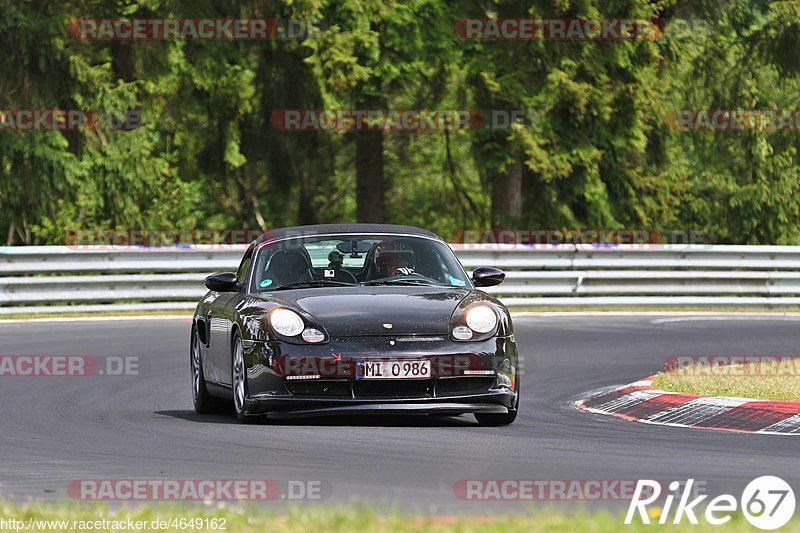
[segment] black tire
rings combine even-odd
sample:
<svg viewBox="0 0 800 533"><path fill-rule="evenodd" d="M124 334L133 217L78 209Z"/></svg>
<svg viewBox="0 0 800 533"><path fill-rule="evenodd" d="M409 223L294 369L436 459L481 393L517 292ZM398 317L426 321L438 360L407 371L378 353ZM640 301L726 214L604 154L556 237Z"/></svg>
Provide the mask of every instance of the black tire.
<svg viewBox="0 0 800 533"><path fill-rule="evenodd" d="M213 412L216 405L214 398L209 394L204 377L200 348L200 341L196 332L193 327L192 332L192 338L190 350L190 365L192 377L192 390L194 409L197 414L207 414Z"/></svg>
<svg viewBox="0 0 800 533"><path fill-rule="evenodd" d="M231 346L232 351L231 356L231 372L234 412L237 418L240 423L250 423L254 421L254 417L247 412L245 401L247 394L246 372L244 366L244 361L243 346L240 334L236 331L234 334Z"/></svg>
<svg viewBox="0 0 800 533"><path fill-rule="evenodd" d="M482 426L495 426L508 425L514 422L517 416L517 410L509 410L509 412L505 414L485 413L475 413L474 415L478 423Z"/></svg>
<svg viewBox="0 0 800 533"><path fill-rule="evenodd" d="M487 413L475 413L474 415L479 425L484 426L496 426L509 425L513 423L517 416L519 404L519 395L515 404L514 409L509 409L508 413L503 414Z"/></svg>

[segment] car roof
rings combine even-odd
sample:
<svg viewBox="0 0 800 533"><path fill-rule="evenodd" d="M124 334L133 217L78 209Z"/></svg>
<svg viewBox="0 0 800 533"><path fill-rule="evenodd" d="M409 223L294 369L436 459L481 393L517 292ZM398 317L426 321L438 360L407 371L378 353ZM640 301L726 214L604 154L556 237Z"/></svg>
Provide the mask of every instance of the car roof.
<svg viewBox="0 0 800 533"><path fill-rule="evenodd" d="M293 237L356 233L363 234L396 234L425 237L443 241L443 239L434 233L417 227L405 225L357 223L355 224L325 224L287 227L267 231L255 240L254 244L258 245L267 242Z"/></svg>

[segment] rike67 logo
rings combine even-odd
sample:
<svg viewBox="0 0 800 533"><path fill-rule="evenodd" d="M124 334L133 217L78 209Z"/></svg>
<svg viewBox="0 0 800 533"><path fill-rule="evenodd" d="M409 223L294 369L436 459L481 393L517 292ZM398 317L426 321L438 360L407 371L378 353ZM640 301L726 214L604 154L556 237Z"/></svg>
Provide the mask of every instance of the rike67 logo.
<svg viewBox="0 0 800 533"><path fill-rule="evenodd" d="M672 524L680 524L685 517L691 524L698 524L698 516L704 518L706 522L712 525L721 525L730 521L733 515L739 508L751 525L763 530L775 530L785 525L793 516L796 504L795 496L791 486L782 479L774 476L764 476L751 481L744 490L739 501L731 494L720 495L707 502L704 514L697 509L708 496L703 494L691 500L694 480L688 479L683 490L680 482L674 481L668 485L669 491L663 501L648 509L649 505L656 503L662 496L662 484L653 480L639 480L625 518L625 524L631 524L637 512L642 524L650 524L651 511L653 516L658 516L658 524L667 524L672 514Z"/></svg>

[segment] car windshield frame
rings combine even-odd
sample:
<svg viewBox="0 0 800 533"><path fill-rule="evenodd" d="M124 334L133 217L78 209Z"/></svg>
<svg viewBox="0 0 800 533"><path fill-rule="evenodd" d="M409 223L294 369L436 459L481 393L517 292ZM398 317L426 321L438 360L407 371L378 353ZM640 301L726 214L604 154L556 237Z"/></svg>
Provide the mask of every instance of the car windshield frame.
<svg viewBox="0 0 800 533"><path fill-rule="evenodd" d="M261 263L261 255L276 244L291 241L299 241L298 245L303 246L307 243L322 242L330 240L345 240L349 238L360 240L373 240L380 241L393 238L411 239L431 242L431 246L439 249L439 254L449 254L453 265L457 269L455 273L449 272L450 276L464 283L464 285L432 281L428 284L418 283L411 284L391 283L382 284L372 282L381 280L363 280L351 285L327 285L320 283L316 288L379 287L427 287L443 289L460 289L473 290L474 286L470 276L450 246L441 239L420 234L391 232L383 233L338 232L291 236L269 240L258 244L253 251L253 259L249 268L250 272L247 284L248 292L257 294L276 291L287 284L264 287L260 287L257 279L259 267ZM301 290L307 287L298 287L294 289L283 290ZM462 279L452 276L461 273ZM403 280L402 276L393 279ZM420 279L412 276L411 280Z"/></svg>

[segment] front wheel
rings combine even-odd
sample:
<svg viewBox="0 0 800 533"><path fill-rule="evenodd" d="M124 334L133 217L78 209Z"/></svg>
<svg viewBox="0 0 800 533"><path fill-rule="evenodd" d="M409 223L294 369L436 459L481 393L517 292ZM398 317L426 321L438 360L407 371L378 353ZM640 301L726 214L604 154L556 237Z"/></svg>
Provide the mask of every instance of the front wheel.
<svg viewBox="0 0 800 533"><path fill-rule="evenodd" d="M193 400L194 408L197 414L206 414L212 411L215 405L214 398L209 394L207 389L202 365L200 343L197 333L194 330L192 334L191 353L191 367Z"/></svg>
<svg viewBox="0 0 800 533"><path fill-rule="evenodd" d="M517 416L519 404L519 396L518 396L515 404L514 409L510 409L508 413L503 414L489 413L475 413L474 415L479 425L484 426L497 426L508 425L514 422Z"/></svg>
<svg viewBox="0 0 800 533"><path fill-rule="evenodd" d="M246 373L245 369L243 344L240 335L236 332L232 346L232 384L235 414L239 422L246 423L252 421L252 417L248 415L245 404L246 390Z"/></svg>

